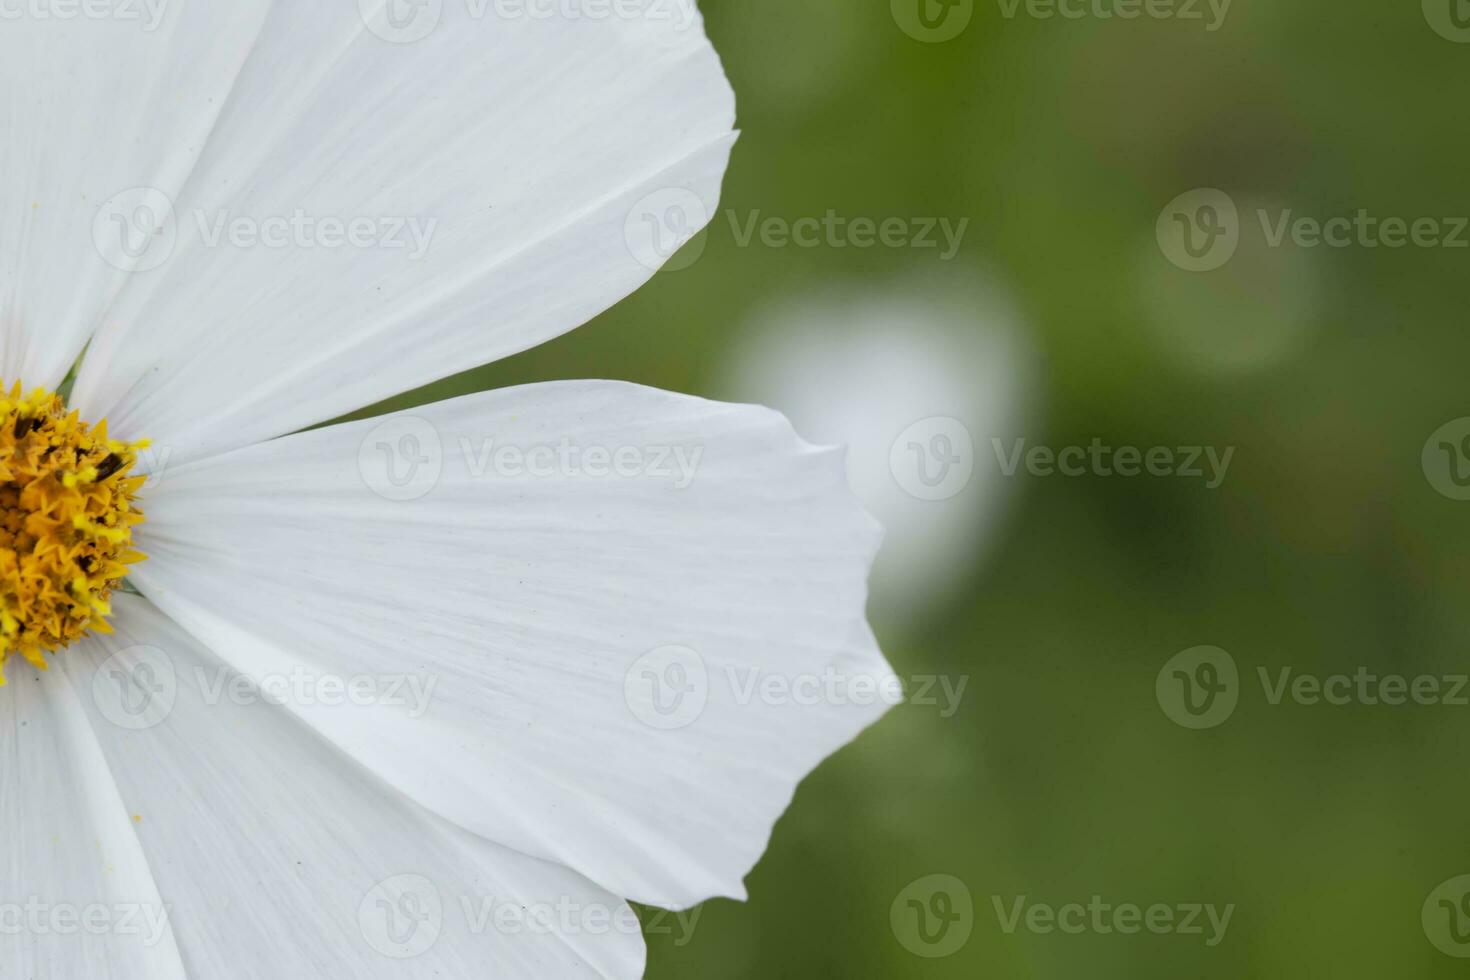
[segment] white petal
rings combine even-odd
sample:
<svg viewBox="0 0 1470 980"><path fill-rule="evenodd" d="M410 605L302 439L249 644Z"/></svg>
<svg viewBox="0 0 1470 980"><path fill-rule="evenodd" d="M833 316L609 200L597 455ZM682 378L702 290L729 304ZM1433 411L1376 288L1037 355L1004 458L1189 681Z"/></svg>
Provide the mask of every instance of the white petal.
<svg viewBox="0 0 1470 980"><path fill-rule="evenodd" d="M895 682L864 622L865 579L879 534L845 486L841 454L805 445L778 414L607 382L575 382L484 393L400 415L301 434L167 471L148 498L142 545L153 557L134 574L149 597L243 673L255 676L301 667L344 675L413 671L438 684L422 718L384 705L350 712L295 703L299 716L406 793L459 824L515 848L569 865L610 890L652 904L683 907L713 895L743 897L742 877L759 857L798 780L896 701ZM518 446L541 476L516 475L499 449ZM605 473L594 446L623 459L622 476ZM684 700L659 680L679 681ZM576 461L552 459L566 446ZM795 683L795 696L770 690Z"/></svg>
<svg viewBox="0 0 1470 980"><path fill-rule="evenodd" d="M0 883L0 976L11 978L110 978L114 980L183 980L184 975L167 914L97 740L76 695L57 669L42 674L27 665L10 665L8 685L0 689Z"/></svg>
<svg viewBox="0 0 1470 980"><path fill-rule="evenodd" d="M0 378L53 387L64 377L137 258L123 249L125 231L132 247L146 242L146 210L177 192L195 163L269 4L268 0L172 0L167 3L9 4L0 31L0 274Z"/></svg>
<svg viewBox="0 0 1470 980"><path fill-rule="evenodd" d="M298 977L588 977L635 978L643 973L643 943L631 908L568 870L483 841L423 810L366 772L248 685L143 599L117 598L116 636L91 638L58 658L91 718L158 882L191 980Z"/></svg>
<svg viewBox="0 0 1470 980"><path fill-rule="evenodd" d="M584 323L647 281L663 256L639 248L648 220L666 222L691 235L713 214L733 137L733 96L689 0L637 0L648 9L638 16L532 18L473 15L484 3L443 3L436 30L414 43L390 44L364 25L354 2L276 4L188 187L175 204L175 242L164 266L131 279L90 350L73 402L88 417L109 417L114 432L151 439L176 461L243 446L329 419L396 393L530 347ZM358 243L329 247L344 233L319 223L363 221ZM623 3L588 8L627 10Z"/></svg>

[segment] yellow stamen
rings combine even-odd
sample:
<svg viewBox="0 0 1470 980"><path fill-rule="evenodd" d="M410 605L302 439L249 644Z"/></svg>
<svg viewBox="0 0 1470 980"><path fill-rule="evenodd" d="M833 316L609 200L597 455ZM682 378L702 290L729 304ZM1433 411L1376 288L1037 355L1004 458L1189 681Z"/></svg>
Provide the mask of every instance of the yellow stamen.
<svg viewBox="0 0 1470 980"><path fill-rule="evenodd" d="M48 666L45 655L71 644L90 631L111 632L109 598L131 566L147 557L132 547L132 529L144 519L134 500L146 479L128 476L146 442L127 443L109 438L105 419L94 426L80 421L59 396L39 388L24 396L18 383L6 394L0 393L0 686L5 683L5 666L13 654L43 670Z"/></svg>

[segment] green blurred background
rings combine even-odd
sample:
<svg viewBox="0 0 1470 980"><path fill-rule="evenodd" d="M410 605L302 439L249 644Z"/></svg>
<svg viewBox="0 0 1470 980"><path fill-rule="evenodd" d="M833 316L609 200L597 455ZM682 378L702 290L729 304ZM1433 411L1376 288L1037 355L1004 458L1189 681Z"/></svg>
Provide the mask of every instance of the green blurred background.
<svg viewBox="0 0 1470 980"><path fill-rule="evenodd" d="M750 903L708 902L692 929L650 915L650 977L1045 978L1460 977L1468 966L1430 943L1420 909L1439 883L1470 872L1470 706L1270 704L1255 672L1454 674L1467 671L1470 504L1435 491L1420 461L1431 432L1470 411L1464 302L1468 252L1447 248L1266 248L1252 211L1443 218L1468 214L1470 46L1437 35L1417 0L1385 4L1235 0L1217 31L1201 20L1008 17L1000 0L975 0L959 37L931 44L902 31L888 0L705 0L706 22L738 96L741 130L720 210L693 264L668 272L589 326L544 347L392 402L395 408L491 387L557 378L612 377L716 397L732 397L729 367L772 304L837 290L998 288L1035 355L1023 432L1031 444L1236 447L1222 487L1179 478L1011 477L994 528L971 542L941 596L915 615L874 621L887 656L903 677L969 678L957 712L905 704L806 781L749 882ZM740 246L723 209L740 215L970 218L962 251L946 263L931 249ZM1223 942L1195 935L1005 932L992 904L1088 902L1094 894L1110 903L1235 905ZM1159 213L1180 194L1200 186L1224 189L1242 207L1241 251L1220 271L1188 274L1168 263L1154 237ZM1227 649L1240 668L1239 707L1223 725L1198 732L1172 723L1155 697L1155 677L1174 654L1205 643ZM944 956L923 956L889 914L911 882L940 873L962 882L974 909ZM996 481L978 479L934 508L986 507ZM976 472L995 467L988 419L972 418Z"/></svg>

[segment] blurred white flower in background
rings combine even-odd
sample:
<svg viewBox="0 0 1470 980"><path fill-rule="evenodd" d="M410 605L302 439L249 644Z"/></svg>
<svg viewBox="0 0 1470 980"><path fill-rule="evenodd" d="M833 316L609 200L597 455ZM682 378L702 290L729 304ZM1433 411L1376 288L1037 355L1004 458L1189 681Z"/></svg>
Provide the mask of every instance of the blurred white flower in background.
<svg viewBox="0 0 1470 980"><path fill-rule="evenodd" d="M787 415L802 437L818 444L848 446L847 469L853 490L887 530L871 581L871 616L891 626L907 626L963 584L991 543L1009 493L992 445L995 439L1008 446L1023 430L1034 372L1034 357L1009 304L994 289L972 283L946 284L923 278L884 288L848 284L787 298L760 309L738 334L745 340L736 353L722 395L773 406Z"/></svg>

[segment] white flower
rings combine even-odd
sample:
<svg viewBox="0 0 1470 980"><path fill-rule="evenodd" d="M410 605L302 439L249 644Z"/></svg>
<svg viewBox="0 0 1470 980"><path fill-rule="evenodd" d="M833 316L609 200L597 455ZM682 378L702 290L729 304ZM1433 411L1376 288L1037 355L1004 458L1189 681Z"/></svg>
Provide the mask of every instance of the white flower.
<svg viewBox="0 0 1470 980"><path fill-rule="evenodd" d="M803 437L847 446L847 475L856 495L890 532L872 574L873 610L878 621L912 626L938 601L952 599L972 574L976 557L986 552L1000 524L1011 490L993 451L995 444L1008 444L1022 432L1029 414L1035 358L1010 307L994 289L921 274L884 287L852 282L782 300L755 314L738 357L732 358L727 385L731 396L769 404L786 414Z"/></svg>
<svg viewBox="0 0 1470 980"><path fill-rule="evenodd" d="M632 291L713 211L732 142L733 96L691 6L664 0L578 5L237 0L67 5L33 0L0 31L0 376L54 392L86 348L69 402L84 421L109 421L108 441L9 401L12 460L35 475L30 496L0 489L15 560L26 560L28 505L63 498L84 520L34 526L73 560L127 544L121 505L130 442L146 439L133 544L148 555L111 599L111 636L94 630L37 669L12 655L0 702L0 976L155 980L257 977L638 977L644 943L625 899L682 910L712 896L738 897L797 781L896 700L896 684L864 620L865 579L879 533L845 488L841 454L802 443L778 414L609 382L560 383L489 392L365 422L301 430L570 330ZM106 572L94 556L47 600L106 616ZM51 584L0 580L12 637L41 636L29 604Z"/></svg>

